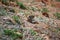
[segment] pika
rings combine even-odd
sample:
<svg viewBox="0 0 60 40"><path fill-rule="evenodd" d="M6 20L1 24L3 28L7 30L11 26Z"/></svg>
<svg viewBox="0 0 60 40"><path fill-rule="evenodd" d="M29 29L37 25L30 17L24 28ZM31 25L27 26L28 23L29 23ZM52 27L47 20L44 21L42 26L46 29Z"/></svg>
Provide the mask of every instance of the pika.
<svg viewBox="0 0 60 40"><path fill-rule="evenodd" d="M34 17L34 15L31 15L29 16L27 21L33 24L38 24L38 22L34 20L35 15Z"/></svg>

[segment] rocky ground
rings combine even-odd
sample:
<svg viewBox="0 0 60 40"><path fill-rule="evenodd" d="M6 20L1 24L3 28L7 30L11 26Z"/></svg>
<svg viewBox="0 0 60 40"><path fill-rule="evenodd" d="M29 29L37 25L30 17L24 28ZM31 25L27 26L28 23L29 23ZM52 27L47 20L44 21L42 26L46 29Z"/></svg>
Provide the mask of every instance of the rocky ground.
<svg viewBox="0 0 60 40"><path fill-rule="evenodd" d="M47 5L42 2L38 2L39 0L36 1L32 0L17 0L19 1L13 0L14 1L10 0L4 0L6 1L2 0L0 2L0 40L60 40L60 10L58 4L57 6L58 3L54 5L50 4L52 5Z"/></svg>

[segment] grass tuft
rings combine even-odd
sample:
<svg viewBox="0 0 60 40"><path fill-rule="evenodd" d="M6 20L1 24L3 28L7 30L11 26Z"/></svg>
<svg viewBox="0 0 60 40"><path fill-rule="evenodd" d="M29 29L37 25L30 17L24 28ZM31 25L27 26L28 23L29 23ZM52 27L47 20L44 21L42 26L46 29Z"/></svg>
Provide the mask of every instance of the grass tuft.
<svg viewBox="0 0 60 40"><path fill-rule="evenodd" d="M26 9L26 8L22 2L16 2L18 6L20 6L21 9Z"/></svg>
<svg viewBox="0 0 60 40"><path fill-rule="evenodd" d="M7 11L3 8L0 8L0 16L2 16L7 15Z"/></svg>
<svg viewBox="0 0 60 40"><path fill-rule="evenodd" d="M60 19L60 13L56 12L54 15L58 18L56 19Z"/></svg>
<svg viewBox="0 0 60 40"><path fill-rule="evenodd" d="M20 20L18 19L21 19L17 16L15 15L12 17L14 20L15 21L19 24L20 24Z"/></svg>
<svg viewBox="0 0 60 40"><path fill-rule="evenodd" d="M43 8L42 11L44 13L49 12L49 10L47 8Z"/></svg>
<svg viewBox="0 0 60 40"><path fill-rule="evenodd" d="M14 40L17 38L21 38L20 37L22 38L23 34L19 32L18 32L15 30L5 29L4 32L4 34L12 37L13 39Z"/></svg>
<svg viewBox="0 0 60 40"><path fill-rule="evenodd" d="M30 32L32 36L36 35L37 33L37 32L31 29Z"/></svg>

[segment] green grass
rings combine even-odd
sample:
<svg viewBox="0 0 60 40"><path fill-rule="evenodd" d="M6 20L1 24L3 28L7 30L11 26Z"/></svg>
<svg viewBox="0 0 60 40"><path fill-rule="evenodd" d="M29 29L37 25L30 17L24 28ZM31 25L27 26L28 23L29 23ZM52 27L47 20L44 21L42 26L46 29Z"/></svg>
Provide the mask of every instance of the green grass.
<svg viewBox="0 0 60 40"><path fill-rule="evenodd" d="M56 12L54 15L58 18L56 19L60 19L60 13Z"/></svg>
<svg viewBox="0 0 60 40"><path fill-rule="evenodd" d="M41 10L35 7L31 7L31 10L34 11L39 11Z"/></svg>
<svg viewBox="0 0 60 40"><path fill-rule="evenodd" d="M0 16L2 16L7 15L7 11L3 8L0 8Z"/></svg>
<svg viewBox="0 0 60 40"><path fill-rule="evenodd" d="M45 11L45 13L50 11L46 8L42 8L42 12L44 13Z"/></svg>
<svg viewBox="0 0 60 40"><path fill-rule="evenodd" d="M18 19L21 19L17 16L15 14L12 18L19 24L20 24L20 20Z"/></svg>
<svg viewBox="0 0 60 40"><path fill-rule="evenodd" d="M32 7L32 10L35 11L36 11L36 8Z"/></svg>
<svg viewBox="0 0 60 40"><path fill-rule="evenodd" d="M30 32L32 36L36 35L37 33L37 32L31 29Z"/></svg>
<svg viewBox="0 0 60 40"><path fill-rule="evenodd" d="M19 1L16 2L18 6L20 6L21 9L26 9L26 8L22 2L17 2Z"/></svg>
<svg viewBox="0 0 60 40"><path fill-rule="evenodd" d="M4 32L4 34L12 37L13 39L14 40L17 38L19 38L23 36L23 34L19 32L18 32L15 30L5 29Z"/></svg>
<svg viewBox="0 0 60 40"><path fill-rule="evenodd" d="M60 32L60 27L57 27L55 30L56 33Z"/></svg>

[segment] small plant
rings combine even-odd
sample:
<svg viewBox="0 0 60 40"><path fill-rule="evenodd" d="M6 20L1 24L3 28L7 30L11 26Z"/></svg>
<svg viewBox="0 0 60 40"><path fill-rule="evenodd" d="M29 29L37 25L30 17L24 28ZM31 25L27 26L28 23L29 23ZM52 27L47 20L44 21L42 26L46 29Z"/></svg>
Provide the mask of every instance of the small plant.
<svg viewBox="0 0 60 40"><path fill-rule="evenodd" d="M19 21L20 18L19 17L14 15L12 18L19 24L20 24L20 19Z"/></svg>
<svg viewBox="0 0 60 40"><path fill-rule="evenodd" d="M60 33L60 28L59 28L54 31L58 33L59 31Z"/></svg>
<svg viewBox="0 0 60 40"><path fill-rule="evenodd" d="M31 7L31 10L35 11L39 11L41 10L35 7Z"/></svg>
<svg viewBox="0 0 60 40"><path fill-rule="evenodd" d="M1 8L0 9L0 16L2 16L7 15L7 11L5 9Z"/></svg>
<svg viewBox="0 0 60 40"><path fill-rule="evenodd" d="M30 32L32 36L36 35L37 33L37 32L31 29Z"/></svg>
<svg viewBox="0 0 60 40"><path fill-rule="evenodd" d="M32 9L34 12L36 10L33 6Z"/></svg>
<svg viewBox="0 0 60 40"><path fill-rule="evenodd" d="M17 2L19 1L16 2L18 6L20 6L21 9L26 9L26 8L22 2Z"/></svg>
<svg viewBox="0 0 60 40"><path fill-rule="evenodd" d="M47 8L43 8L42 11L44 13L49 12L49 10Z"/></svg>
<svg viewBox="0 0 60 40"><path fill-rule="evenodd" d="M60 19L60 12L59 14L58 12L54 14L57 18L58 19Z"/></svg>
<svg viewBox="0 0 60 40"><path fill-rule="evenodd" d="M18 32L15 30L5 29L4 32L4 34L12 37L13 39L14 40L17 38L22 38L23 34L19 32Z"/></svg>

